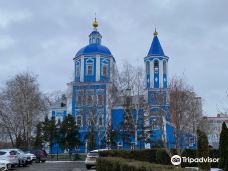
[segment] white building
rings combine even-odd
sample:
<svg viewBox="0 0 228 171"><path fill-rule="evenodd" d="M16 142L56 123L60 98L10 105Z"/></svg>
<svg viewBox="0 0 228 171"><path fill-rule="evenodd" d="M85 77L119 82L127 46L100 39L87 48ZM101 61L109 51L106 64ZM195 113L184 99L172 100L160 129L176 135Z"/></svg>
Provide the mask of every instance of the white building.
<svg viewBox="0 0 228 171"><path fill-rule="evenodd" d="M224 121L227 125L228 127L228 114L224 114L220 113L219 115L218 113L216 117L205 117L206 122L207 120L208 126L208 132L207 130L209 145L210 145L214 148L218 148L219 147L219 143L220 135L222 128L222 124Z"/></svg>

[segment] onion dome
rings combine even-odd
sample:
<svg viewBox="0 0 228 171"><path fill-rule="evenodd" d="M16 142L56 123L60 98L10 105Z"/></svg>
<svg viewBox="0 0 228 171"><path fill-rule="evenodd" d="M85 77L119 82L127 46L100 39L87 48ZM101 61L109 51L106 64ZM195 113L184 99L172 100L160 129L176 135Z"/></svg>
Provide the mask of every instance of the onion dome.
<svg viewBox="0 0 228 171"><path fill-rule="evenodd" d="M90 34L89 37L89 45L86 46L82 48L77 52L75 57L77 57L81 55L86 55L99 54L103 55L112 56L111 52L110 51L106 46L102 45L101 46L102 35L97 31L98 23L95 17L94 23L93 21L92 25L94 29Z"/></svg>

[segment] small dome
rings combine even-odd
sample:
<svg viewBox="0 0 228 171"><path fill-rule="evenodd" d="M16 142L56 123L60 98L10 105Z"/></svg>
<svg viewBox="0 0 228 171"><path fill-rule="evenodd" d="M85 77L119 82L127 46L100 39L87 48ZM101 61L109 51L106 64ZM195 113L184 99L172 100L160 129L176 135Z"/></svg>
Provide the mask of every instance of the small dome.
<svg viewBox="0 0 228 171"><path fill-rule="evenodd" d="M102 36L101 35L98 31L97 31L92 31L89 36L98 35Z"/></svg>
<svg viewBox="0 0 228 171"><path fill-rule="evenodd" d="M90 44L82 48L77 52L75 57L82 55L98 54L109 55L107 56L112 56L112 55L109 49L106 47L102 45L96 44Z"/></svg>

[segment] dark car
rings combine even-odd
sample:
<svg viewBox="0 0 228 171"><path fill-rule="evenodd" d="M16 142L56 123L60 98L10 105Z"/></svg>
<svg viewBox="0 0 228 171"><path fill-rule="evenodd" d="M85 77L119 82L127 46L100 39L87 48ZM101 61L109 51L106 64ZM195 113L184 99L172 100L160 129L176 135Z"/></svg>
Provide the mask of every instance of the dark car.
<svg viewBox="0 0 228 171"><path fill-rule="evenodd" d="M33 150L30 152L36 156L36 161L37 163L44 162L47 160L47 154L45 150Z"/></svg>

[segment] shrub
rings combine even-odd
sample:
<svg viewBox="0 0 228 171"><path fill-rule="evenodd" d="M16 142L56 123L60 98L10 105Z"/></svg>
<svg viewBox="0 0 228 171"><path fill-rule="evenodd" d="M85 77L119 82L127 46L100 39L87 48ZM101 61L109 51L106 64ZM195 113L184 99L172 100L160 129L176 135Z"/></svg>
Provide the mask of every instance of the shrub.
<svg viewBox="0 0 228 171"><path fill-rule="evenodd" d="M208 141L207 136L203 131L199 130L197 130L197 137L198 141L197 146L197 157L199 158L203 157L205 158L209 157L209 152ZM199 170L200 169L205 170L210 170L210 163L208 162L204 162L202 163L198 163Z"/></svg>
<svg viewBox="0 0 228 171"><path fill-rule="evenodd" d="M186 149L182 152L181 156L184 157L197 158L197 154L196 150L192 149ZM182 162L181 165L183 167L198 167L197 163L193 163L189 164L191 163L186 163Z"/></svg>
<svg viewBox="0 0 228 171"><path fill-rule="evenodd" d="M131 159L153 163L157 163L167 165L171 164L170 161L170 157L166 154L165 149L145 149L143 150L134 150L130 151L124 150L115 150L105 151L99 152L101 157L121 157L127 159ZM184 157L197 158L197 151L194 149L186 149L182 152L181 156ZM212 158L220 158L218 149L211 149L209 152L209 156ZM196 163L183 163L182 161L181 166L182 167L198 167L198 164ZM211 166L215 168L218 168L218 163L211 163ZM175 149L171 151L174 155L175 153Z"/></svg>
<svg viewBox="0 0 228 171"><path fill-rule="evenodd" d="M158 149L156 153L156 163L160 164L169 165L171 164L169 155L167 153L165 150L166 149Z"/></svg>
<svg viewBox="0 0 228 171"><path fill-rule="evenodd" d="M156 155L157 149L146 149L142 150L133 150L129 151L123 150L115 150L105 151L99 152L100 156L103 157L120 157L124 158L133 159L141 161L154 162L155 164L156 160Z"/></svg>
<svg viewBox="0 0 228 171"><path fill-rule="evenodd" d="M220 154L218 149L210 149L209 152L209 156L212 158L220 158ZM219 166L219 162L217 163L211 163L211 167L216 168L220 167Z"/></svg>
<svg viewBox="0 0 228 171"><path fill-rule="evenodd" d="M186 171L189 169L178 168L173 167L175 166L160 165L156 164L152 164L148 162L136 161L137 160L126 159L115 157L102 157L97 159L97 165L96 167L97 171L167 171L171 170L178 171Z"/></svg>
<svg viewBox="0 0 228 171"><path fill-rule="evenodd" d="M224 168L226 164L226 160L228 163L227 159L228 161L228 129L225 122L223 122L222 126L222 130L220 134L219 148L220 154L220 159L219 166L220 168Z"/></svg>
<svg viewBox="0 0 228 171"><path fill-rule="evenodd" d="M228 160L226 160L225 163L224 171L228 171Z"/></svg>

